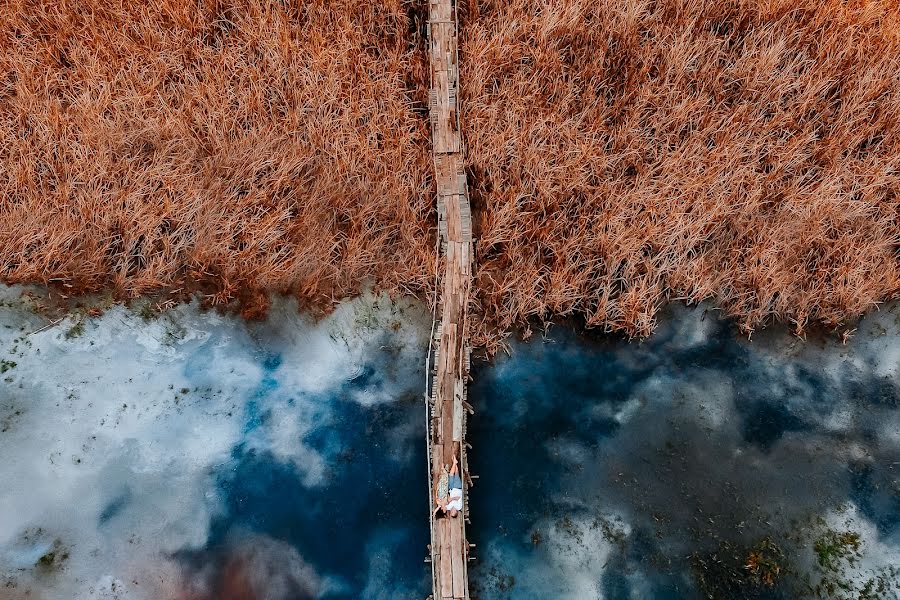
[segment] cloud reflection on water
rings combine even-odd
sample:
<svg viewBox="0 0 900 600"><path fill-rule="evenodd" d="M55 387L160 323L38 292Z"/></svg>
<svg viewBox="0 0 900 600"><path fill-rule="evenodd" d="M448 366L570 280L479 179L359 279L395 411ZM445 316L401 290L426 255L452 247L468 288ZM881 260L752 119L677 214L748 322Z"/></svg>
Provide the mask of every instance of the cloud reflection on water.
<svg viewBox="0 0 900 600"><path fill-rule="evenodd" d="M0 345L6 361L0 393L0 561L0 599L159 599L196 600L423 597L427 596L425 472L421 396L423 352L431 319L419 308L366 298L343 306L318 325L298 315L292 303L276 303L269 322L250 325L187 305L150 321L119 307L78 327L73 320L29 337L42 323L6 288L0 320ZM479 545L471 579L481 598L697 598L698 565L725 549L744 561L747 547L774 534L797 572L816 572L809 541L827 528L859 533L865 558L844 577L858 589L871 574L900 561L900 409L900 340L896 307L868 317L850 345L797 340L772 329L746 343L701 309L672 308L654 337L642 343L588 341L559 326L545 339L516 345L512 357L478 367L471 395L478 412L470 424L472 469L482 476L473 491L471 539ZM737 590L746 597L797 598L798 578L790 574L779 586Z"/></svg>
<svg viewBox="0 0 900 600"><path fill-rule="evenodd" d="M473 531L478 531L480 561L472 573L481 598L698 598L699 578L709 555L732 554L744 569L749 549L769 536L775 537L797 572L780 576L778 585L742 586L727 590L728 597L797 598L804 589L803 574L818 576L811 557L814 539L823 532L816 519L841 523L860 534L867 558L843 577L859 586L891 565L900 565L899 417L900 306L869 316L848 346L817 340L802 342L773 328L748 342L735 338L732 328L702 310L671 307L654 336L642 343L583 340L561 326L551 329L546 339L515 344L510 357L477 371L471 393L477 413L469 432L472 439L471 467L482 476L473 493ZM726 593L708 578L706 593Z"/></svg>
<svg viewBox="0 0 900 600"><path fill-rule="evenodd" d="M420 427L424 418L421 402L422 363L430 319L417 305L367 297L343 305L319 324L300 316L291 302L276 303L269 321L251 325L189 305L149 320L119 306L78 326L74 320L27 337L43 323L19 300L17 289L5 289L0 317L0 346L10 357L0 389L0 450L5 458L0 469L0 597L51 599L272 599L382 597L382 591L424 594L426 578L421 561L427 539L424 469L416 458L424 452ZM378 550L392 552L399 564L389 569L374 560Z"/></svg>

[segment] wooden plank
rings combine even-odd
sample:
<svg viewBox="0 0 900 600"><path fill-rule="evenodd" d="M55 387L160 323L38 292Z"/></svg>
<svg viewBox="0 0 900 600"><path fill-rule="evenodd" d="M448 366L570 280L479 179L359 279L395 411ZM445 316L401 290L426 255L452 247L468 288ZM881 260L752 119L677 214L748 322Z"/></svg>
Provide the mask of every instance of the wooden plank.
<svg viewBox="0 0 900 600"><path fill-rule="evenodd" d="M461 443L463 435L463 418L464 410L462 402L463 388L463 383L461 379L455 379L455 386L453 406L453 430L452 439Z"/></svg>
<svg viewBox="0 0 900 600"><path fill-rule="evenodd" d="M440 600L439 592L440 588L440 578L442 558L440 554L432 554L433 580L432 584L435 596L435 600Z"/></svg>
<svg viewBox="0 0 900 600"><path fill-rule="evenodd" d="M448 464L452 463L452 446L451 442L453 434L453 410L452 395L454 390L453 385L453 374L452 369L447 368L442 377L442 387L444 394L442 398L442 428L441 439L444 445L443 452L444 462ZM447 361L447 367L451 367L449 363L452 358L452 345L455 344L456 333L456 324L450 324L446 329L446 334L448 342Z"/></svg>
<svg viewBox="0 0 900 600"><path fill-rule="evenodd" d="M442 598L453 598L453 568L451 550L451 544L450 519L438 519L441 542L441 550L442 558L441 562L440 581L441 584L440 591Z"/></svg>
<svg viewBox="0 0 900 600"><path fill-rule="evenodd" d="M443 444L438 443L433 445L432 450L432 467L435 487L437 484L437 479L440 475L441 467L443 464ZM431 492L433 499L435 492L433 488Z"/></svg>
<svg viewBox="0 0 900 600"><path fill-rule="evenodd" d="M429 5L429 20L433 22L441 22L450 21L453 17L451 4L450 0L430 0Z"/></svg>
<svg viewBox="0 0 900 600"><path fill-rule="evenodd" d="M461 516L454 520L450 530L452 554L450 555L452 579L453 598L465 598L466 593L464 575L465 571L463 562L462 523L463 523Z"/></svg>
<svg viewBox="0 0 900 600"><path fill-rule="evenodd" d="M447 217L448 227L448 240L456 242L461 241L461 231L460 210L459 206L460 202L460 198L458 194L454 194L448 197L447 205L448 211ZM454 259L453 263L454 267L458 264Z"/></svg>

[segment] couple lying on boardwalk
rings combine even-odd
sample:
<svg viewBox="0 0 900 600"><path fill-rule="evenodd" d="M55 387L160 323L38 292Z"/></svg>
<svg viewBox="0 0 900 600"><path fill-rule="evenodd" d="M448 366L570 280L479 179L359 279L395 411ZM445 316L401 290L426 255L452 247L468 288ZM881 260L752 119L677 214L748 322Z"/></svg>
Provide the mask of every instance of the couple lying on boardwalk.
<svg viewBox="0 0 900 600"><path fill-rule="evenodd" d="M463 493L462 486L462 481L455 448L452 459L452 464L448 472L446 464L442 467L437 481L435 493L436 505L434 512L438 516L438 512L441 511L453 518L457 517L463 506L463 502L462 497Z"/></svg>

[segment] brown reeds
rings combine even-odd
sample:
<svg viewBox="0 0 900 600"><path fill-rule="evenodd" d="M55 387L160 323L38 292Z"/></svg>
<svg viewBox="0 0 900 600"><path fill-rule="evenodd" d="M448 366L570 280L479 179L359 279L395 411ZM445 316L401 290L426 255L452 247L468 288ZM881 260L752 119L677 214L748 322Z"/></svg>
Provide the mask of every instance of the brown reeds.
<svg viewBox="0 0 900 600"><path fill-rule="evenodd" d="M166 0L146 3L115 0L13 0L0 5L0 275L6 282L44 282L77 292L111 289L121 298L181 288L204 291L213 305L242 299L249 314L264 290L295 293L305 304L323 305L356 292L367 279L384 289L416 293L433 285L430 162L426 109L427 73L419 38L418 5L407 1L305 0L274 2L263 0Z"/></svg>
<svg viewBox="0 0 900 600"><path fill-rule="evenodd" d="M900 126L900 7L895 0L462 0L462 117L478 241L474 342L495 348L500 331L557 315L582 314L590 325L634 335L649 334L658 308L666 299L713 300L750 331L772 318L793 322L800 333L811 320L835 327L900 292ZM44 282L81 292L107 288L124 298L161 290L202 289L211 304L242 300L249 315L264 291L292 292L306 304L323 305L355 293L366 279L389 291L433 292L433 196L425 100L427 73L419 29L422 7L409 1L309 0L196 0L123 3L117 0L13 0L0 5L0 278L8 282Z"/></svg>
<svg viewBox="0 0 900 600"><path fill-rule="evenodd" d="M477 307L483 311L479 342L491 341L495 330L563 314L585 314L588 324L641 337L653 329L655 312L666 299L679 298L693 302L710 299L736 318L747 333L772 318L791 321L800 333L811 320L835 327L900 292L900 5L894 1L801 0L469 0L461 44L462 115L478 237Z"/></svg>

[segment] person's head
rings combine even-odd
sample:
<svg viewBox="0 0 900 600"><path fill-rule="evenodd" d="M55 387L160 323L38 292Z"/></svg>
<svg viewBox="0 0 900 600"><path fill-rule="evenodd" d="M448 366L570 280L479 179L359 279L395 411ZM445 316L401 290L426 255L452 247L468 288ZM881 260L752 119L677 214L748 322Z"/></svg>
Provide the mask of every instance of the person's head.
<svg viewBox="0 0 900 600"><path fill-rule="evenodd" d="M453 518L457 517L458 513L458 511L456 508L452 508L449 513L449 515Z"/></svg>

